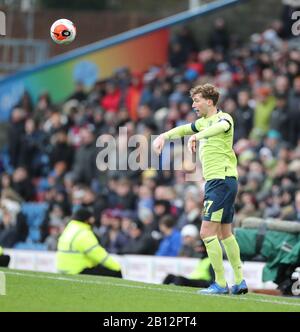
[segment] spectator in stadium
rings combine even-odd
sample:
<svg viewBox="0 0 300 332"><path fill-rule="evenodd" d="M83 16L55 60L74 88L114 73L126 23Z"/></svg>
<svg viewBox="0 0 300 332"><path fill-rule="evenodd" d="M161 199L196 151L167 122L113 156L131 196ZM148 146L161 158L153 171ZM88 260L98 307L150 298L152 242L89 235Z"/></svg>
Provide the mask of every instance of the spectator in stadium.
<svg viewBox="0 0 300 332"><path fill-rule="evenodd" d="M18 193L25 201L33 201L35 195L34 188L32 185L29 175L27 171L28 170L23 167L20 167L16 168L12 176L12 189Z"/></svg>
<svg viewBox="0 0 300 332"><path fill-rule="evenodd" d="M158 229L159 221L163 216L168 215L171 213L171 205L169 201L165 200L161 199L163 200L158 199L160 200L155 200L154 205L154 216L153 227L154 229Z"/></svg>
<svg viewBox="0 0 300 332"><path fill-rule="evenodd" d="M289 214L287 210L287 212L285 216L284 217L285 220L296 221L296 222L300 222L300 190L298 190L295 194L295 203L294 203L290 212Z"/></svg>
<svg viewBox="0 0 300 332"><path fill-rule="evenodd" d="M196 257L201 258L203 253L203 242L200 240L199 235L199 228L196 226L192 224L188 224L183 227L181 231L182 243L179 254L180 257Z"/></svg>
<svg viewBox="0 0 300 332"><path fill-rule="evenodd" d="M217 71L218 62L212 49L206 49L204 50L199 52L199 59L200 63L202 63L204 67L204 74L208 75L209 76L205 78L207 79L215 75Z"/></svg>
<svg viewBox="0 0 300 332"><path fill-rule="evenodd" d="M262 86L255 91L255 99L257 104L256 105L254 112L254 127L259 133L264 134L269 130L270 122L271 115L276 105L276 101L274 95L273 97L271 89L267 86Z"/></svg>
<svg viewBox="0 0 300 332"><path fill-rule="evenodd" d="M28 118L25 123L25 132L22 138L22 142L20 150L20 164L27 169L31 176L36 176L41 175L41 163L40 159L44 149L43 144L46 144L45 140L46 136L43 131L37 128L36 124L32 118Z"/></svg>
<svg viewBox="0 0 300 332"><path fill-rule="evenodd" d="M43 227L47 228L46 229L46 234L43 236L45 237L44 242L47 246L47 249L50 250L54 251L57 249L57 245L58 239L60 235L63 231L65 227L65 217L64 210L62 206L58 204L54 204L51 209L47 214L45 221L43 223Z"/></svg>
<svg viewBox="0 0 300 332"><path fill-rule="evenodd" d="M235 113L235 140L237 141L240 139L244 138L248 138L252 128L253 128L253 121L254 113L253 109L249 104L250 99L249 92L244 90L241 90L238 94L237 99L237 103L238 103L236 112Z"/></svg>
<svg viewBox="0 0 300 332"><path fill-rule="evenodd" d="M45 122L42 127L44 132L50 137L54 134L59 131L67 128L68 124L68 118L65 113L64 115L55 109L53 109L49 115L48 119Z"/></svg>
<svg viewBox="0 0 300 332"><path fill-rule="evenodd" d="M196 40L193 32L188 26L184 25L185 26L180 27L174 38L176 40L180 43L187 56L194 53L198 51L199 47L199 46Z"/></svg>
<svg viewBox="0 0 300 332"><path fill-rule="evenodd" d="M82 128L80 132L81 140L81 144L80 148L76 151L75 158L72 171L73 173L73 178L74 182L89 185L91 184L97 173L96 162L97 151L95 145L95 139L94 134L91 128Z"/></svg>
<svg viewBox="0 0 300 332"><path fill-rule="evenodd" d="M288 106L290 123L289 130L289 142L293 145L291 146L296 146L298 142L299 138L300 127L299 123L300 105L300 78L299 76L294 79L293 83L293 87L290 92L288 99Z"/></svg>
<svg viewBox="0 0 300 332"><path fill-rule="evenodd" d="M110 221L112 210L113 209L105 209L101 212L99 220L99 224L98 224L95 222L93 229L93 230L95 233L100 242L104 234L105 234L108 232L110 225Z"/></svg>
<svg viewBox="0 0 300 332"><path fill-rule="evenodd" d="M281 134L282 139L287 142L288 142L289 138L289 134L290 122L289 113L287 105L287 101L286 97L282 95L278 95L276 98L276 105L271 115L270 124L270 129L276 131Z"/></svg>
<svg viewBox="0 0 300 332"><path fill-rule="evenodd" d="M19 162L20 155L22 138L24 134L25 130L25 119L26 115L24 110L20 108L16 108L12 111L11 116L11 118L8 129L7 142L8 140L8 151L11 165L15 168L19 166L20 164L20 160Z"/></svg>
<svg viewBox="0 0 300 332"><path fill-rule="evenodd" d="M270 130L269 130L264 139L264 147L261 149L266 149L265 150L270 152L270 153L273 158L277 158L278 156L279 151L281 147L281 134L280 132L273 129L272 129ZM261 150L259 151L261 154Z"/></svg>
<svg viewBox="0 0 300 332"><path fill-rule="evenodd" d="M58 249L56 259L57 269L60 273L69 274L84 274L101 275L121 278L122 276L120 264L112 257L107 252L99 243L95 235L92 230L92 226L94 222L94 218L91 212L86 209L79 209L73 215L71 220L63 232L58 241Z"/></svg>
<svg viewBox="0 0 300 332"><path fill-rule="evenodd" d="M106 123L104 119L104 112L99 106L92 111L92 116L91 114L92 120L92 122L95 128L95 136L98 137L101 135L106 133L107 131Z"/></svg>
<svg viewBox="0 0 300 332"><path fill-rule="evenodd" d="M48 92L43 92L38 98L37 102L35 106L33 117L37 124L39 124L43 123L47 114L51 108L52 106L52 102L51 97Z"/></svg>
<svg viewBox="0 0 300 332"><path fill-rule="evenodd" d="M132 121L136 122L138 118L137 109L138 111L138 106L140 102L141 95L143 87L142 77L142 73L133 73L131 79L130 85L126 91L125 102L128 113L129 116Z"/></svg>
<svg viewBox="0 0 300 332"><path fill-rule="evenodd" d="M27 116L29 116L31 113L33 109L33 102L30 93L27 91L25 91L22 96L19 102L16 107L24 110Z"/></svg>
<svg viewBox="0 0 300 332"><path fill-rule="evenodd" d="M172 68L177 68L183 67L187 60L187 56L185 51L182 46L181 43L175 40L175 41L170 44L169 58L169 62Z"/></svg>
<svg viewBox="0 0 300 332"><path fill-rule="evenodd" d="M100 104L103 109L107 112L109 112L116 113L118 110L120 106L121 98L121 91L113 80L111 80L106 83L105 88L105 94L103 98L101 99Z"/></svg>
<svg viewBox="0 0 300 332"><path fill-rule="evenodd" d="M209 45L213 50L218 51L222 53L226 53L229 47L230 41L229 36L224 19L222 17L218 17L214 22L214 26L212 31L209 37Z"/></svg>
<svg viewBox="0 0 300 332"><path fill-rule="evenodd" d="M106 212L106 217L108 220L108 226L105 231L102 235L100 241L102 245L108 252L116 254L122 252L122 248L128 243L129 239L128 234L124 233L121 226L122 220L122 215L121 210L117 209L112 209Z"/></svg>
<svg viewBox="0 0 300 332"><path fill-rule="evenodd" d="M186 191L186 194L184 200L184 210L181 214L178 219L177 225L179 229L181 229L186 225L190 225L188 224L194 225L200 228L201 224L201 213L199 199L199 191L197 190L194 192L190 191Z"/></svg>
<svg viewBox="0 0 300 332"><path fill-rule="evenodd" d="M87 93L85 91L84 84L81 82L77 82L76 84L74 93L67 99L70 100L77 100L79 102L85 101L87 98Z"/></svg>
<svg viewBox="0 0 300 332"><path fill-rule="evenodd" d="M280 75L276 77L274 84L273 91L275 96L278 96L287 97L289 92L289 80L287 76L285 75Z"/></svg>
<svg viewBox="0 0 300 332"><path fill-rule="evenodd" d="M295 201L294 194L295 196L294 189L292 188L284 188L283 186L281 194L280 207L281 212L280 215L280 219L282 220L286 220L286 217L290 215L293 211L294 210L294 206L293 202ZM296 221L297 221L296 217L295 220Z"/></svg>
<svg viewBox="0 0 300 332"><path fill-rule="evenodd" d="M7 173L4 173L4 171L1 175L0 188L1 192L6 189L11 188L12 182L11 176Z"/></svg>
<svg viewBox="0 0 300 332"><path fill-rule="evenodd" d="M67 134L65 130L60 130L53 135L52 148L50 154L50 165L52 169L56 163L62 161L66 163L67 168L68 172L71 168L73 162L74 152L73 148L72 148L68 142L68 138Z"/></svg>
<svg viewBox="0 0 300 332"><path fill-rule="evenodd" d="M134 210L136 207L136 203L137 199L136 195L132 192L132 183L129 178L125 178L121 177L123 178L118 179L115 190L115 201L114 203L117 208L125 210Z"/></svg>
<svg viewBox="0 0 300 332"><path fill-rule="evenodd" d="M238 214L236 215L234 223L235 223L235 227L240 227L243 220L247 217L261 217L260 212L258 209L258 205L257 201L255 197L255 193L244 191L246 192L240 192L237 198L237 204L239 205Z"/></svg>
<svg viewBox="0 0 300 332"><path fill-rule="evenodd" d="M139 210L138 217L140 221L144 224L144 232L147 232L151 233L154 231L159 233L158 230L158 224L155 222L153 212L152 210L145 208L143 208Z"/></svg>
<svg viewBox="0 0 300 332"><path fill-rule="evenodd" d="M163 238L160 243L158 249L155 254L157 256L171 256L175 257L178 256L179 250L180 252L181 242L181 237L180 232L176 227L176 220L173 216L169 215L166 215L160 219L159 222L159 228L162 234L163 234Z"/></svg>
<svg viewBox="0 0 300 332"><path fill-rule="evenodd" d="M158 247L159 242L148 232L144 232L144 224L136 218L135 220L131 220L129 227L129 240L122 248L120 252L121 254L144 255L154 255Z"/></svg>
<svg viewBox="0 0 300 332"><path fill-rule="evenodd" d="M24 214L21 211L21 206L19 202L13 198L13 193L7 190L2 193L0 208L0 246L8 248L12 248L16 243L21 242L26 240L28 233L28 228Z"/></svg>
<svg viewBox="0 0 300 332"><path fill-rule="evenodd" d="M153 194L151 188L148 188L150 187L146 185L142 185L140 186L139 186L137 190L138 190L137 209L138 215L143 209L153 210L154 204L154 199Z"/></svg>

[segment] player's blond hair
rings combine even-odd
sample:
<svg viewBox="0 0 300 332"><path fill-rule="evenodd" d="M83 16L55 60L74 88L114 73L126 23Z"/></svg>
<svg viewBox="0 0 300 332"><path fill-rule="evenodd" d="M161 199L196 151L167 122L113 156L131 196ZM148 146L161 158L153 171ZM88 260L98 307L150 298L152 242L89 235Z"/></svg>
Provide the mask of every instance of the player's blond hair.
<svg viewBox="0 0 300 332"><path fill-rule="evenodd" d="M192 98L196 95L199 94L205 99L209 99L213 101L213 103L214 107L217 103L219 99L220 94L216 87L214 85L210 84L206 83L208 84L200 85L199 85L195 87L190 90L190 94Z"/></svg>

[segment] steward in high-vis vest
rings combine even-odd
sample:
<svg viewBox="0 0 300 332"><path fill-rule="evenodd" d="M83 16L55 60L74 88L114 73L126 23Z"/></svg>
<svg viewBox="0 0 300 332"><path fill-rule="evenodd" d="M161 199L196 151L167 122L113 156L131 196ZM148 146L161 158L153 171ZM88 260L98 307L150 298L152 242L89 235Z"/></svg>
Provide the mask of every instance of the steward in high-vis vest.
<svg viewBox="0 0 300 332"><path fill-rule="evenodd" d="M112 257L108 253L99 243L99 242L92 230L92 225L94 222L94 218L92 214L89 210L81 208L75 213L58 240L58 248L56 256L56 266L59 273L70 274L87 274L117 277L122 278L121 267L119 263Z"/></svg>
<svg viewBox="0 0 300 332"><path fill-rule="evenodd" d="M192 272L188 277L186 277L179 275L168 274L163 281L164 284L173 284L181 286L187 286L201 288L205 288L209 286L213 280L214 279L214 275L209 258L207 257L202 259L200 259L195 268Z"/></svg>
<svg viewBox="0 0 300 332"><path fill-rule="evenodd" d="M3 251L3 249L0 245L0 267L8 267L10 260L10 256L4 254Z"/></svg>
<svg viewBox="0 0 300 332"><path fill-rule="evenodd" d="M179 275L168 274L163 281L164 284L173 284L181 286L187 286L201 288L207 288L211 284L214 279L214 271L211 265L210 259L208 258L205 245L202 240L198 248L200 259L192 272L186 277Z"/></svg>

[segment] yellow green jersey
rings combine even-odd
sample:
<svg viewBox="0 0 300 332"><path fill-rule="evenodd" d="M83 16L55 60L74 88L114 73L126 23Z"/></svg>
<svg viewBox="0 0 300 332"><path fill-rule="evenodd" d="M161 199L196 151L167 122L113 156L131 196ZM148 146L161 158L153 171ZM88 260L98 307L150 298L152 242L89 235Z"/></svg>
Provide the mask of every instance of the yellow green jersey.
<svg viewBox="0 0 300 332"><path fill-rule="evenodd" d="M209 117L204 117L197 119L194 123L178 127L171 130L165 134L168 139L176 138L197 133L196 137L200 140L199 155L202 166L203 176L206 181L214 179L223 179L227 176L238 178L237 167L237 159L233 149L233 145L234 125L232 117L227 113L218 110L217 113ZM222 129L224 123L229 128L226 130Z"/></svg>

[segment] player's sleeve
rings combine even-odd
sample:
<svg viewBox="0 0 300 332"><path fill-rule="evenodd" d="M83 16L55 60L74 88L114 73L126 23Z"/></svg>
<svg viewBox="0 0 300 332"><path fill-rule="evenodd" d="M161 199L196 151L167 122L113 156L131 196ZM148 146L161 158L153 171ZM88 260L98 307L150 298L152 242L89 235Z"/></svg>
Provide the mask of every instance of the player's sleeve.
<svg viewBox="0 0 300 332"><path fill-rule="evenodd" d="M199 119L197 120L191 124L191 128L194 134L200 132L201 129L202 131L201 124L201 119Z"/></svg>
<svg viewBox="0 0 300 332"><path fill-rule="evenodd" d="M228 114L224 114L220 119L219 122L224 121L228 123L229 124L229 128L224 132L229 132L230 130L233 126L233 121L232 117Z"/></svg>
<svg viewBox="0 0 300 332"><path fill-rule="evenodd" d="M187 124L185 125L179 126L170 130L164 134L167 139L174 139L183 137L186 135L190 135L194 133L193 129L192 128L191 124Z"/></svg>
<svg viewBox="0 0 300 332"><path fill-rule="evenodd" d="M199 140L204 138L208 138L219 134L223 132L228 132L230 129L232 125L229 120L228 121L225 117L224 119L220 119L220 121L213 125L201 131L197 134L196 135L196 139Z"/></svg>

